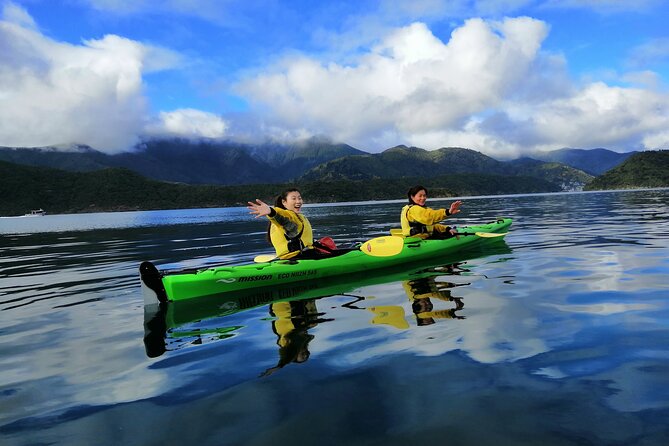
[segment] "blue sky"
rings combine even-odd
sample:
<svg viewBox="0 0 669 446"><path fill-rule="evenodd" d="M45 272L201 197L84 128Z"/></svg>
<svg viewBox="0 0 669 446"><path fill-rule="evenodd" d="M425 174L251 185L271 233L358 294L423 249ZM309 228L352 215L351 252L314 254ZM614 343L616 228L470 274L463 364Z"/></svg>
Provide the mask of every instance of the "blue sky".
<svg viewBox="0 0 669 446"><path fill-rule="evenodd" d="M255 141L267 138L291 141L320 135L374 153L401 143L431 149L448 146L468 147L499 158L564 147L590 148L603 147L619 151L656 149L669 147L669 33L664 23L669 15L669 2L661 0L448 0L375 1L187 0L0 0L0 146L86 145L108 152L126 151L144 136L168 136Z"/></svg>

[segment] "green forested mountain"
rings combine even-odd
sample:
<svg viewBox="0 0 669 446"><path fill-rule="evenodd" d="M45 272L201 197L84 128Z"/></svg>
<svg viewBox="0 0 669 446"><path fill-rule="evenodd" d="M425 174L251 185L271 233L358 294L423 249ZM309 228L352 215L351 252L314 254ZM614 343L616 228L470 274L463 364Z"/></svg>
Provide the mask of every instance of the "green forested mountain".
<svg viewBox="0 0 669 446"><path fill-rule="evenodd" d="M610 170L594 180L586 186L586 190L628 189L635 188L669 187L669 150L663 150L661 151L653 151L639 152L632 155L620 165Z"/></svg>
<svg viewBox="0 0 669 446"><path fill-rule="evenodd" d="M554 183L564 190L580 189L583 185L592 180L592 176L581 171L558 163L548 163L528 158L523 158L508 162L498 161L479 152L468 149L451 147L430 151L414 147L398 146L377 154L372 154L349 156L326 162L312 169L303 175L300 180L307 181L319 179L326 180L360 180L382 178L421 177L425 178L462 173L525 176L540 178Z"/></svg>
<svg viewBox="0 0 669 446"><path fill-rule="evenodd" d="M88 172L111 167L127 168L147 178L164 181L191 184L236 185L247 184L348 180L352 181L409 177L430 178L461 173L497 175L531 176L547 180L561 186L563 190L579 189L592 178L588 175L563 165L526 159L501 162L474 150L453 147L430 151L414 147L398 146L377 154L366 153L344 144L335 144L323 139L312 139L292 144L265 143L256 145L228 142L196 141L178 139L150 140L137 145L133 151L111 155L105 154L86 146L78 146L66 151L50 148L34 149L16 148L0 148L0 159L18 164L48 167L77 172Z"/></svg>
<svg viewBox="0 0 669 446"><path fill-rule="evenodd" d="M452 173L464 173L509 174L504 164L479 152L468 149L458 148L444 148L432 151L414 147L397 146L377 154L369 154L349 156L326 162L306 172L300 179L305 180L323 179L327 180L350 179L354 180L380 178L394 178L418 176L431 177Z"/></svg>
<svg viewBox="0 0 669 446"><path fill-rule="evenodd" d="M563 164L527 158L499 161L473 150L452 147L431 151L415 147L397 146L378 154L369 154L346 145L315 139L292 145L275 144L253 145L172 140L149 141L139 145L134 152L107 155L82 145L66 152L55 149L22 149L0 148L0 215L20 215L39 207L53 213L120 210L232 206L242 205L250 198L261 197L269 200L291 180L299 185L309 202L327 202L403 198L407 188L416 183L427 185L433 197L443 196L543 192L578 189L589 183L586 190L669 186L667 151L635 153L621 164L593 181L593 176ZM561 159L572 157L570 163L592 167L599 153L607 163L626 156L599 148L588 154L571 149L559 152ZM53 169L35 166L58 166Z"/></svg>
<svg viewBox="0 0 669 446"><path fill-rule="evenodd" d="M227 186L186 185L149 180L125 168L112 168L91 172L69 172L48 168L18 165L0 161L0 216L22 215L32 209L42 208L49 213L65 213L234 206L241 206L251 199L260 198L269 202L288 184L270 184ZM299 185L307 202L330 202L384 199L404 199L407 189L417 183L424 183L425 177L396 179L378 179L359 181L345 180L304 182ZM511 177L477 174L456 174L429 179L430 197L463 196L485 194L502 194L532 192L554 192L560 190L554 184L541 179L526 177Z"/></svg>
<svg viewBox="0 0 669 446"><path fill-rule="evenodd" d="M87 172L112 167L124 167L151 179L192 184L213 184L228 185L284 182L297 177L309 169L321 163L343 156L366 153L344 144L335 144L323 139L312 138L304 141L290 144L267 143L255 144L201 140L172 139L148 140L137 145L132 151L110 155L95 150L87 146L74 146L67 150L52 148L14 148L0 147L0 160L20 164L55 168L76 172Z"/></svg>
<svg viewBox="0 0 669 446"><path fill-rule="evenodd" d="M313 138L292 145L265 144L258 146L248 146L246 150L255 158L266 163L273 172L278 181L285 181L297 178L310 169L324 162L346 156L366 154L364 152L345 144L336 144L324 139Z"/></svg>
<svg viewBox="0 0 669 446"><path fill-rule="evenodd" d="M594 178L592 175L567 165L555 162L545 162L529 158L521 158L506 162L509 167L518 175L519 174L547 180L559 186L561 190L567 191L580 190Z"/></svg>

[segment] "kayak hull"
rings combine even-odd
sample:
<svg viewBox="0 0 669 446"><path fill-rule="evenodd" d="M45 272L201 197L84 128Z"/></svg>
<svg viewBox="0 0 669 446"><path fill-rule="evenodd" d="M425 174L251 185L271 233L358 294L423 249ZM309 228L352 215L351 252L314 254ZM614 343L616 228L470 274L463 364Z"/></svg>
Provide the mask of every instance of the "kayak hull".
<svg viewBox="0 0 669 446"><path fill-rule="evenodd" d="M145 299L145 304L173 301L183 301L197 298L266 287L281 286L296 282L317 282L324 279L395 267L405 264L446 256L488 240L496 240L473 235L469 235L445 240L423 240L416 238L405 238L401 253L388 257L375 257L356 250L334 257L316 260L279 260L268 262L234 266L223 266L187 271L161 272L150 262L144 262L140 267L140 271ZM500 219L490 223L458 229L461 232L505 233L512 223L512 219Z"/></svg>

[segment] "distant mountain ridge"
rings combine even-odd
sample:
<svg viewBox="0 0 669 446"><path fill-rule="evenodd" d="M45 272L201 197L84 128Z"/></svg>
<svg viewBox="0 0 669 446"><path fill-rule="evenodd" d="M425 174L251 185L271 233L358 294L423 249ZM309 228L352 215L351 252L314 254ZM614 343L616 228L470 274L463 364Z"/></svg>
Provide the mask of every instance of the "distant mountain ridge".
<svg viewBox="0 0 669 446"><path fill-rule="evenodd" d="M419 148L401 145L386 150L377 154L368 154L344 157L326 162L306 172L300 179L305 180L313 180L318 178L330 180L341 179L349 179L394 178L414 176L430 177L452 173L475 173L508 174L502 163L477 151L461 148L444 148L432 151Z"/></svg>
<svg viewBox="0 0 669 446"><path fill-rule="evenodd" d="M529 176L548 180L560 186L562 190L579 190L592 179L592 172L599 172L622 161L631 154L621 154L605 149L564 149L509 161L500 161L468 148L446 147L431 151L416 147L396 146L374 155L344 144L335 144L324 138L312 138L298 143L267 142L256 144L202 140L170 139L147 140L136 146L133 151L112 155L101 153L88 146L75 146L74 150L64 151L53 148L0 148L0 160L21 164L84 172L113 167L128 168L145 177L163 181L191 184L231 185L315 181L345 179L352 181L409 177L425 178L426 183L432 177L462 173L472 173L496 175Z"/></svg>
<svg viewBox="0 0 669 446"><path fill-rule="evenodd" d="M633 152L619 153L603 148L585 149L564 148L548 152L538 152L531 155L532 158L543 161L552 162L558 162L576 168L594 176L598 176L620 164L632 155L639 152Z"/></svg>
<svg viewBox="0 0 669 446"><path fill-rule="evenodd" d="M299 143L291 144L266 143L255 145L231 142L195 141L180 139L164 139L148 140L137 145L134 151L111 155L105 154L87 146L75 146L74 150L62 151L51 147L41 148L16 148L0 147L0 160L24 165L49 167L76 172L85 172L114 167L128 168L143 176L163 181L178 182L190 184L215 184L222 185L274 183L287 181L300 175L305 171L319 164L339 157L366 153L345 144L333 144L321 139L313 138Z"/></svg>
<svg viewBox="0 0 669 446"><path fill-rule="evenodd" d="M109 211L139 209L171 209L201 207L239 206L252 196L269 200L290 182L297 182L310 202L330 202L402 198L409 187L420 182L429 187L433 198L439 197L548 192L571 190L638 187L661 187L669 185L667 151L634 153L619 165L593 181L593 176L565 164L524 157L509 161L499 161L471 149L451 147L430 151L416 147L396 146L377 154L370 154L344 144L333 144L326 140L311 139L300 144L267 143L259 145L231 143L196 142L174 139L145 141L132 152L108 155L86 146L76 146L64 151L54 148L0 148L0 215L21 215L31 209L44 208L48 213ZM577 153L575 157L564 157L574 164L583 165L593 161L581 152L561 151L561 155ZM598 148L597 153L612 162L624 155Z"/></svg>
<svg viewBox="0 0 669 446"><path fill-rule="evenodd" d="M559 185L562 190L578 190L593 179L592 175L559 163L549 163L528 158L502 162L474 150L454 147L443 148L431 151L402 145L394 147L378 154L347 156L323 163L307 172L301 177L299 181L328 180L366 180L380 178L422 177L429 178L444 175L467 173L513 176L526 176L544 179Z"/></svg>
<svg viewBox="0 0 669 446"><path fill-rule="evenodd" d="M242 206L248 199L259 198L270 202L278 191L288 186L287 184L266 184L223 186L178 184L150 180L126 168L110 168L88 172L70 172L50 168L21 165L0 161L0 216L20 216L32 209L44 208L48 214L139 210ZM515 177L475 174L455 174L431 179L430 188L432 198L470 195L483 195L542 192L555 192L560 190L555 184L537 178ZM404 197L407 189L422 178L402 178L359 181L342 180L305 182L299 185L303 193L311 203L395 199Z"/></svg>

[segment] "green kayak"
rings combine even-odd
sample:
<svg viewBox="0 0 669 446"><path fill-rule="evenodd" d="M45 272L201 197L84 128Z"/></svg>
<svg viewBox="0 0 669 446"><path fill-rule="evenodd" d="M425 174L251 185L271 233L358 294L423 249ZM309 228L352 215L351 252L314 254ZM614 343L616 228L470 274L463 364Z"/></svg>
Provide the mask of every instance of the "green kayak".
<svg viewBox="0 0 669 446"><path fill-rule="evenodd" d="M275 286L251 289L198 298L144 306L145 328L144 343L148 357L157 357L169 350L175 350L202 341L202 337L210 337L213 341L235 336L243 326L239 325L239 320L229 320L232 315L279 302L310 301L332 296L347 296L353 299L350 304L366 299L359 291L364 287L393 282L404 282L429 281L445 275L451 275L454 268L467 263L471 260L494 255L509 254L511 251L501 237L495 240L445 255L380 269L371 274L364 271L343 276L336 276L317 281L296 282Z"/></svg>
<svg viewBox="0 0 669 446"><path fill-rule="evenodd" d="M283 287L284 285L299 282L318 282L325 279L382 270L432 259L436 260L487 240L486 234L501 234L506 232L513 221L507 218L501 218L487 224L457 228L461 236L444 240L424 240L412 237L403 238L397 254L386 256L376 256L368 251L369 243L363 244L359 249L347 250L344 254L317 260L276 260L245 265L212 267L198 270L160 271L150 262L143 262L140 267L140 272L143 288L145 304L163 303L169 301L182 301L209 296L215 296L261 288ZM385 237L392 240L398 237Z"/></svg>

